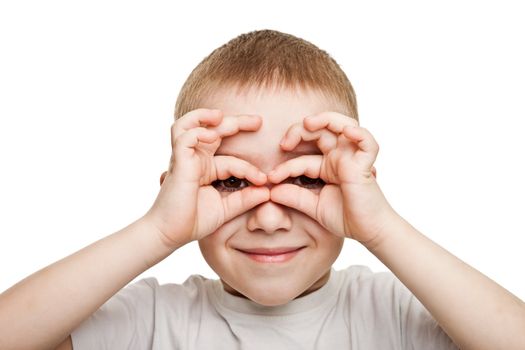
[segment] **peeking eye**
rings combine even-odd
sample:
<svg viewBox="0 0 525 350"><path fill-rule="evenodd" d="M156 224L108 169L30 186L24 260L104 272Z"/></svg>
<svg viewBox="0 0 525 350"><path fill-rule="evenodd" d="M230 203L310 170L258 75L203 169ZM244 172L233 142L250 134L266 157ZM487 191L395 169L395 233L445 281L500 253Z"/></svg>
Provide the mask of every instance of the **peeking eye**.
<svg viewBox="0 0 525 350"><path fill-rule="evenodd" d="M322 179L318 178L311 178L304 175L300 175L302 176L292 178L290 182L293 184L307 188L312 189L320 188L324 186L326 184L325 183Z"/></svg>
<svg viewBox="0 0 525 350"><path fill-rule="evenodd" d="M240 179L231 175L230 177L224 180L216 180L211 183L212 186L220 192L232 192L241 190L246 187L251 185L251 183L244 179ZM306 188L311 189L316 189L321 188L326 184L323 180L319 178L311 178L307 176L303 175L302 176L291 178L289 178L286 182Z"/></svg>
<svg viewBox="0 0 525 350"><path fill-rule="evenodd" d="M237 178L233 176L230 176L230 177L224 180L217 180L213 181L211 185L216 188L219 192L232 192L240 190L250 185L250 184L247 180Z"/></svg>

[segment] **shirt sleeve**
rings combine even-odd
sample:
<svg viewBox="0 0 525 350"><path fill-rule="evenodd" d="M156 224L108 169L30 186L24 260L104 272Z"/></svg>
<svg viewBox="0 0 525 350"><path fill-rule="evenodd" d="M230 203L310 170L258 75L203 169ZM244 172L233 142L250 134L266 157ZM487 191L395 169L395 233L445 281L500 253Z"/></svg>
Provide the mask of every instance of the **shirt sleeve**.
<svg viewBox="0 0 525 350"><path fill-rule="evenodd" d="M411 295L408 301L402 309L401 314L401 319L404 324L405 333L404 336L404 341L406 345L405 349L416 349L455 350L459 349L441 327L433 317L415 296Z"/></svg>
<svg viewBox="0 0 525 350"><path fill-rule="evenodd" d="M76 328L71 335L74 350L91 349L150 349L153 337L155 304L155 288L158 284L155 278L148 278L129 285L122 289L105 303L99 309Z"/></svg>
<svg viewBox="0 0 525 350"><path fill-rule="evenodd" d="M392 274L392 287L397 290L391 294L397 296L397 300L393 303L398 305L394 309L398 308L396 317L400 325L403 348L406 349L449 350L455 350L459 349L454 343L424 306L401 281Z"/></svg>
<svg viewBox="0 0 525 350"><path fill-rule="evenodd" d="M411 292L396 276L389 272L382 272L374 273L368 269L354 267L350 271L354 280L350 285L350 311L353 337L358 339L363 344L374 344L375 348L381 348L411 350L457 350L458 348L428 311Z"/></svg>

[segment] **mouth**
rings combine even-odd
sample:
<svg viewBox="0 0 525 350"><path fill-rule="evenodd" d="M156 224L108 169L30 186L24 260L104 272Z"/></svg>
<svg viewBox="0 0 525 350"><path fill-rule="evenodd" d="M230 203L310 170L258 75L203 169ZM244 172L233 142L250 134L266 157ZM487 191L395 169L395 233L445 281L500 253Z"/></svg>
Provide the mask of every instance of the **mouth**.
<svg viewBox="0 0 525 350"><path fill-rule="evenodd" d="M235 249L242 253L251 259L257 262L264 263L281 263L286 262L290 260L298 254L305 246L300 247L290 247L268 248L242 249Z"/></svg>

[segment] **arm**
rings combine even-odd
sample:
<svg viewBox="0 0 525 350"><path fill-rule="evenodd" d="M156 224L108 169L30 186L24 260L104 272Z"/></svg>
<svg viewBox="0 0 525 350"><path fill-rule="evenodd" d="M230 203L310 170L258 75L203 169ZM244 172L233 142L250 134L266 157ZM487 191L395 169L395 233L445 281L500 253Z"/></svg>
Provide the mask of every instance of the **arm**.
<svg viewBox="0 0 525 350"><path fill-rule="evenodd" d="M268 176L271 182L278 183L287 177L305 174L311 177L319 177L327 183L318 194L290 185L279 185L272 189L271 197L273 201L292 207L312 217L334 234L359 241L381 260L422 303L456 344L465 350L504 349L525 349L525 305L521 300L420 233L398 215L388 203L375 179L376 172L373 166L379 150L379 146L369 131L359 126L356 120L335 112L324 112L304 119L301 127L290 129L281 142L281 147L286 151L294 149L301 139L316 141L323 155L295 158L282 164Z"/></svg>
<svg viewBox="0 0 525 350"><path fill-rule="evenodd" d="M168 249L161 241L153 226L142 218L123 229L98 241L83 249L35 273L0 294L0 349L32 349L53 348L67 337L82 321L98 309L102 304L139 274L168 256L175 249Z"/></svg>
<svg viewBox="0 0 525 350"><path fill-rule="evenodd" d="M490 279L462 261L420 233L399 215L395 214L378 239L364 245L385 264L412 292L429 311L445 331L460 348L481 350L486 349L525 349L525 303Z"/></svg>
<svg viewBox="0 0 525 350"><path fill-rule="evenodd" d="M18 283L0 295L0 349L37 349L61 347L67 349L71 344L70 334L85 319L93 313L106 301L139 274L162 260L180 247L194 240L198 240L216 231L223 223L269 199L269 191L266 187L258 188L246 188L224 197L210 185L213 181L244 173L247 180L257 185L266 184L266 175L249 163L233 157L213 157L223 138L244 131L255 131L261 126L261 118L254 116L225 116L218 110L198 109L188 113L176 121L172 128L172 156L169 168L161 177L161 189L153 205L145 216L123 229L37 272ZM210 126L204 129L203 124Z"/></svg>

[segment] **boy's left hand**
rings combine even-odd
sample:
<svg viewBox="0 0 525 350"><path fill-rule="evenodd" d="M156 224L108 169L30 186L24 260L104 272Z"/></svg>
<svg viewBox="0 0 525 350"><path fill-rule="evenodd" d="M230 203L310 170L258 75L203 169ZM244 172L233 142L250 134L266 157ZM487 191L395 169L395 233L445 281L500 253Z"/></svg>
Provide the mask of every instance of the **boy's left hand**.
<svg viewBox="0 0 525 350"><path fill-rule="evenodd" d="M374 164L379 150L379 146L369 131L358 126L357 120L336 112L326 112L307 117L302 122L292 125L282 139L281 148L285 151L291 151L302 141L315 141L323 155L306 155L291 159L277 166L268 176L269 181L277 184L290 177L306 176L312 178L321 178L326 184L319 190L314 190L286 183L277 185L271 189L271 200L303 212L317 221L333 234L354 239L366 245L376 240L382 233L384 228L394 213L376 182Z"/></svg>

